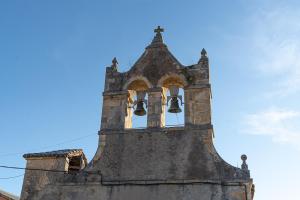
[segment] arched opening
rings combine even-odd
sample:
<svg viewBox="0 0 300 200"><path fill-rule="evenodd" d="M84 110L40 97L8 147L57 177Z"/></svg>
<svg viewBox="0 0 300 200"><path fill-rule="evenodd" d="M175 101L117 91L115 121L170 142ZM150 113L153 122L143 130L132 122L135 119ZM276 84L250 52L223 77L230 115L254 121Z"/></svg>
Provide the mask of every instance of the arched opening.
<svg viewBox="0 0 300 200"><path fill-rule="evenodd" d="M145 128L147 125L147 109L148 101L147 103L148 98L147 91L149 87L147 80L141 79L131 80L127 87L128 92L129 96L128 99L127 118L125 124L125 128Z"/></svg>
<svg viewBox="0 0 300 200"><path fill-rule="evenodd" d="M137 104L133 105L132 112L133 112L132 119L132 128L146 128L147 126L147 121L148 101L147 103L148 98L148 94L145 92L144 100L142 103L138 103L142 101L140 101L137 93L139 92L138 90L135 94L133 103L134 101Z"/></svg>
<svg viewBox="0 0 300 200"><path fill-rule="evenodd" d="M178 86L178 89L177 98L175 97L171 97L175 94L170 94L172 93L169 87L167 90L167 92L166 96L168 97L165 106L166 106L165 111L165 126L168 127L184 126L184 112L185 114L184 105L184 92L183 88L179 88ZM174 100L172 99L176 99L177 100Z"/></svg>
<svg viewBox="0 0 300 200"><path fill-rule="evenodd" d="M185 102L184 97L184 89L183 89L186 84L185 79L182 77L178 75L167 75L160 80L159 84L164 88L166 100L165 98L165 110L164 108L165 116L165 127L185 126L184 125L184 120L185 116L184 103Z"/></svg>

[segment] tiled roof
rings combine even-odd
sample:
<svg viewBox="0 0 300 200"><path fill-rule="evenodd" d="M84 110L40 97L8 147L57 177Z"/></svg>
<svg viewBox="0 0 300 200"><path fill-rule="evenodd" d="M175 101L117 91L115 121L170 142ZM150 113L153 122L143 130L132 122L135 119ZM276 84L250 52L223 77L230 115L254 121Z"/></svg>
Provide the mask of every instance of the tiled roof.
<svg viewBox="0 0 300 200"><path fill-rule="evenodd" d="M65 149L63 150L59 150L47 152L33 153L24 154L23 157L26 158L43 157L65 157L76 156L84 153L82 149Z"/></svg>

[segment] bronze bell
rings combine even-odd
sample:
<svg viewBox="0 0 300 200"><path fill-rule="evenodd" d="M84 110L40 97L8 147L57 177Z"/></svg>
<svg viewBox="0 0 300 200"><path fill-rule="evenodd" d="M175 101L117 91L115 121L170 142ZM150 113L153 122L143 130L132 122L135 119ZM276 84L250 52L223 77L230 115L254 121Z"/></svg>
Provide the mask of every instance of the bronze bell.
<svg viewBox="0 0 300 200"><path fill-rule="evenodd" d="M180 99L181 103L181 105L183 104L182 100L182 96L177 94L179 93L179 88L175 85L171 85L169 88L170 94L171 95L167 97L167 106L170 99L171 100L171 104L169 110L168 108L168 112L173 113L178 113L182 112L181 108L179 107L179 103L178 99Z"/></svg>
<svg viewBox="0 0 300 200"><path fill-rule="evenodd" d="M171 100L171 104L169 110L168 108L168 112L173 113L178 113L182 112L181 108L179 106L178 98L176 97L172 97Z"/></svg>
<svg viewBox="0 0 300 200"><path fill-rule="evenodd" d="M146 92L144 91L138 91L136 92L137 96L137 100L134 103L135 106L136 104L136 110L135 108L134 114L138 116L144 116L146 114L146 110L144 108L144 102L147 107L147 100L145 100L145 98Z"/></svg>
<svg viewBox="0 0 300 200"><path fill-rule="evenodd" d="M137 106L134 112L134 114L140 116L144 116L146 113L146 109L145 111L143 104L144 106L144 102L142 101L138 101L137 104Z"/></svg>

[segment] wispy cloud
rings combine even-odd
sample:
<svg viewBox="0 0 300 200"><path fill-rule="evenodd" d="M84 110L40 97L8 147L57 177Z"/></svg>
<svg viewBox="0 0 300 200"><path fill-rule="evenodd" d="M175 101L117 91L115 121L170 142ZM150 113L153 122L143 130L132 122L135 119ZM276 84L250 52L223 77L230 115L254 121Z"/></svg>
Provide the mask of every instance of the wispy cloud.
<svg viewBox="0 0 300 200"><path fill-rule="evenodd" d="M245 127L245 131L249 134L270 136L274 142L281 143L292 144L299 147L300 143L300 123L299 125L300 117L300 112L292 110L287 110L275 108L271 108L254 114L248 114L244 119Z"/></svg>
<svg viewBox="0 0 300 200"><path fill-rule="evenodd" d="M265 75L272 76L275 81L272 89L266 93L271 97L277 96L285 97L300 91L300 13L300 9L288 8L275 8L272 10L262 10L255 15L251 20L253 24L252 31L253 48L254 48L257 54L255 63L258 70Z"/></svg>
<svg viewBox="0 0 300 200"><path fill-rule="evenodd" d="M283 143L295 146L296 148L300 149L300 115L299 108L294 108L289 105L289 109L284 109L291 98L299 97L300 85L300 8L277 7L267 10L261 10L253 15L250 21L252 25L249 37L252 43L252 47L254 50L255 58L254 62L256 70L266 78L270 84L268 88L264 91L264 96L269 98L260 98L260 101L264 101L264 106L267 103L272 108L259 110L253 113L245 115L244 122L244 129L248 134L268 136L276 143ZM274 97L283 99L282 103L277 101L276 106L270 100L275 98Z"/></svg>

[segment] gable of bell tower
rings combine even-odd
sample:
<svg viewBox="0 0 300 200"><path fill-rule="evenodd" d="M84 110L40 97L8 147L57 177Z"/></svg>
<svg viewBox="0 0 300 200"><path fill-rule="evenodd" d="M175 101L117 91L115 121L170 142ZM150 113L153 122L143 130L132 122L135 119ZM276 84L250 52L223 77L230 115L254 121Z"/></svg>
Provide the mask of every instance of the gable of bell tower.
<svg viewBox="0 0 300 200"><path fill-rule="evenodd" d="M148 98L146 101L147 111L144 107L142 113L147 115L147 127L165 127L165 122L166 106L168 102L167 92L175 92L181 87L184 91L184 113L185 126L209 125L211 122L211 115L209 73L209 65L206 51L203 49L201 53L201 57L198 63L190 66L184 66L174 57L163 42L162 33L163 29L159 27L155 30L156 34L150 45L147 46L144 52L129 71L122 73L117 71L117 60L114 58L112 65L106 69L106 74L104 98L101 125L101 129L120 129L132 127L132 121L134 97L142 93L147 94ZM174 107L178 100L183 104L182 99L176 99L176 93L170 100L170 105ZM170 109L175 112L177 109ZM138 105L140 110L142 105Z"/></svg>

